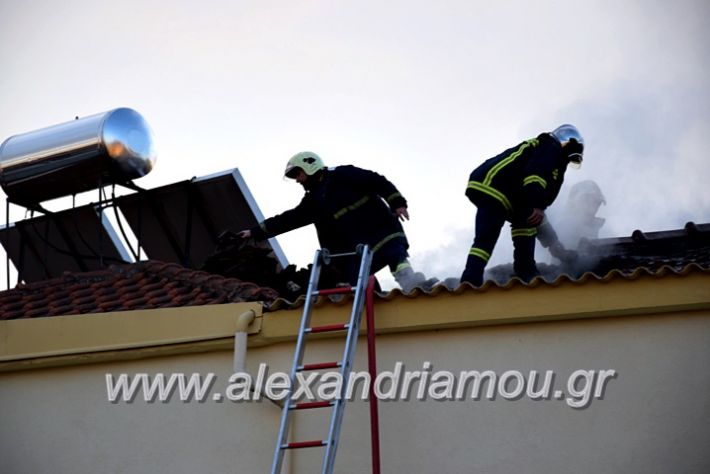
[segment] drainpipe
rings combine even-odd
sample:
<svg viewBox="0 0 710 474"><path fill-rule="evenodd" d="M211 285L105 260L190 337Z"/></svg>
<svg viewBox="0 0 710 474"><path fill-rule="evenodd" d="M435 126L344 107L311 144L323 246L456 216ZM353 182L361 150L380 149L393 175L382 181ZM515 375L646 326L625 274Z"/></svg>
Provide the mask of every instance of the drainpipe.
<svg viewBox="0 0 710 474"><path fill-rule="evenodd" d="M234 348L233 373L241 372L246 373L247 334L249 325L254 321L256 315L253 310L248 310L240 315L237 319L237 325L234 337ZM285 472L291 472L290 456L286 456L284 464ZM282 407L282 402L265 397L270 400L273 404L280 408ZM253 386L250 390L254 392Z"/></svg>
<svg viewBox="0 0 710 474"><path fill-rule="evenodd" d="M233 372L246 372L247 333L248 327L254 320L256 316L255 312L252 310L248 310L240 315L237 320L237 326L234 338L234 353Z"/></svg>
<svg viewBox="0 0 710 474"><path fill-rule="evenodd" d="M234 337L234 348L233 369L233 373L241 372L246 373L247 336L248 327L254 320L256 316L255 312L252 310L248 310L240 315L237 320L237 326ZM279 400L275 400L268 397L264 394L259 394L270 401L278 407L283 407L283 402ZM250 389L250 391L256 394L253 385Z"/></svg>

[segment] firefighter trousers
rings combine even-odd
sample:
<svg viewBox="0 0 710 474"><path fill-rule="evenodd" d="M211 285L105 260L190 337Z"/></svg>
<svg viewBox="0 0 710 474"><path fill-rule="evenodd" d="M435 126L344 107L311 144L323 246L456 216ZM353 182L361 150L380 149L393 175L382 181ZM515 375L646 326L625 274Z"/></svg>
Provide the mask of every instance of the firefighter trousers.
<svg viewBox="0 0 710 474"><path fill-rule="evenodd" d="M477 193L470 193L469 198L477 207L475 226L475 238L468 255L465 269L461 277L461 282L467 282L480 287L483 283L484 270L490 258L503 226L507 220L511 220L511 235L514 247L514 270L517 275L526 282L539 274L534 259L536 227L532 227L526 223L527 216L512 214L508 213L501 203L491 197Z"/></svg>

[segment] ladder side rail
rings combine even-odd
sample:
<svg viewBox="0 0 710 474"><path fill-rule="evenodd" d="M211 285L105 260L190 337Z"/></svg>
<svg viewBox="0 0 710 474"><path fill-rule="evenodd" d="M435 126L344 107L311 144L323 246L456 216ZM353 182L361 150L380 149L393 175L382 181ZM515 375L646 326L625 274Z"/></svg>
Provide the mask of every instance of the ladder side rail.
<svg viewBox="0 0 710 474"><path fill-rule="evenodd" d="M345 397L354 357L364 305L367 282L369 276L372 259L372 254L367 244L361 247L362 254L357 283L350 319L350 325L343 354L342 365L340 369L342 384L332 412L327 445L322 470L322 474L329 474L333 472L335 460L346 402Z"/></svg>
<svg viewBox="0 0 710 474"><path fill-rule="evenodd" d="M285 453L282 447L286 440L289 430L291 398L293 394L296 380L296 375L298 367L302 364L303 358L303 351L306 335L306 329L310 324L310 319L314 294L317 289L320 274L321 254L321 249L316 251L309 280L306 298L302 315L293 362L290 373L290 385L284 402L271 471L271 474L280 474Z"/></svg>

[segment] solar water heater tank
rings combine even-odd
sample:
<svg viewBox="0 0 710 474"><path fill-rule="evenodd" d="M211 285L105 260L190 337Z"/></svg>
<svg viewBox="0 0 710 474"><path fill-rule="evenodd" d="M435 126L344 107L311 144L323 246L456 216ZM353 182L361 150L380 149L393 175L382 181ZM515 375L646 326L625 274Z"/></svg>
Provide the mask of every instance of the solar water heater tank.
<svg viewBox="0 0 710 474"><path fill-rule="evenodd" d="M112 110L30 132L12 136L0 144L0 185L10 201L28 207L47 200L75 194L105 185L126 183L149 173L156 162L155 140L149 125L139 113L129 108L118 108Z"/></svg>

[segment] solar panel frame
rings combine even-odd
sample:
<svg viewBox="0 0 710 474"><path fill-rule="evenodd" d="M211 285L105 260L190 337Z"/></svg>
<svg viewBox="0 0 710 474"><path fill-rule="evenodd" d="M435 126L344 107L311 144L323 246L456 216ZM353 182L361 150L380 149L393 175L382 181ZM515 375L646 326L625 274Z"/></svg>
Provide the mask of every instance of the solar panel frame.
<svg viewBox="0 0 710 474"><path fill-rule="evenodd" d="M150 259L177 263L189 268L200 268L214 251L220 234L228 230L235 232L254 226L263 220L263 216L237 168L202 177L188 180L116 198L116 203L131 229ZM269 243L281 265L285 267L289 263L276 239L269 239Z"/></svg>
<svg viewBox="0 0 710 474"><path fill-rule="evenodd" d="M18 272L18 281L33 282L59 277L65 272L82 272L98 270L112 263L130 263L132 259L104 214L97 205L90 204L59 212L46 214L6 225L0 226L0 241Z"/></svg>

